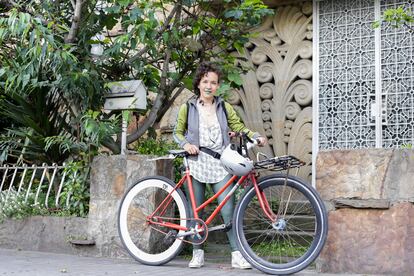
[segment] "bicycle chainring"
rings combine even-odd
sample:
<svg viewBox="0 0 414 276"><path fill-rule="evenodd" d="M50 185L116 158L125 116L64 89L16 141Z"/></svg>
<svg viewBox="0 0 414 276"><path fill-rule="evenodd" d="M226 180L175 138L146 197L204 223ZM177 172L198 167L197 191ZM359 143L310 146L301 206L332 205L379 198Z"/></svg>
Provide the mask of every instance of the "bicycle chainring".
<svg viewBox="0 0 414 276"><path fill-rule="evenodd" d="M199 219L191 218L192 219L188 219L188 228L191 230L198 230L202 229L202 231L201 231L196 234L187 236L187 237L186 241L194 245L199 245L203 243L207 240L208 234L208 228L206 224L203 220Z"/></svg>

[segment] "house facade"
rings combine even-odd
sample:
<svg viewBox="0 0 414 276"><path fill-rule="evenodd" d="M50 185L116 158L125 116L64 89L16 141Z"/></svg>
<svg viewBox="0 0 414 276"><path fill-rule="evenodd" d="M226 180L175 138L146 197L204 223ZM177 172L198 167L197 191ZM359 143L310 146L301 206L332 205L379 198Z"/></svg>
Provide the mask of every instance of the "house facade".
<svg viewBox="0 0 414 276"><path fill-rule="evenodd" d="M255 70L245 75L243 88L235 92L229 101L237 108L247 124L258 131L266 134L270 142L267 152L277 155L293 154L308 162L309 166L299 171L300 176L311 179L317 154L320 150L374 148L393 148L410 147L413 142L414 116L414 68L413 33L406 27L397 28L386 26L375 29L371 24L380 18L385 9L403 6L407 9L412 9L414 5L413 1L381 0L315 0L313 1L267 1L266 4L275 9L275 15L267 20L256 30L257 34L246 47L247 63Z"/></svg>

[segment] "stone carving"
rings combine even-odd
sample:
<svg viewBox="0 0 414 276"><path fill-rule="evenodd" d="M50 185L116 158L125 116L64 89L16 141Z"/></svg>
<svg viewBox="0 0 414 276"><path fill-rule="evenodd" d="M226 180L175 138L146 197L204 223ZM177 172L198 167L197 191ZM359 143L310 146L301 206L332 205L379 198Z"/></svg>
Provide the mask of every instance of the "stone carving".
<svg viewBox="0 0 414 276"><path fill-rule="evenodd" d="M299 5L291 5L278 7L274 16L268 19L255 31L259 35L253 38L245 47L244 57L248 60L244 64L254 69L243 76L244 83L241 89L232 91L232 94L228 100L236 109L248 127L266 135L269 140L269 147L260 150L271 156L278 155L292 154L306 161L308 165L300 169L298 175L311 181L312 130L312 2L306 2Z"/></svg>

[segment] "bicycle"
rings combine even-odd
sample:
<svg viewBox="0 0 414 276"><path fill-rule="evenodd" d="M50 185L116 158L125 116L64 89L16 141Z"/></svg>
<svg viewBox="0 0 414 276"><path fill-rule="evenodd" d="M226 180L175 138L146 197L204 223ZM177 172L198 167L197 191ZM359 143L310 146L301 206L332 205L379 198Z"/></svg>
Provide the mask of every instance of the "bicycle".
<svg viewBox="0 0 414 276"><path fill-rule="evenodd" d="M209 232L216 231L226 231L233 227L240 252L253 267L268 274L291 274L302 270L310 265L318 256L326 240L328 228L327 212L320 197L314 188L298 177L289 175L289 169L302 167L305 163L293 156L283 156L263 159L253 162L252 170L242 176L233 175L224 187L198 207L195 202L187 159L188 155L184 150L170 151L170 158L183 157L185 172L176 185L169 179L159 176L144 177L127 190L120 203L118 215L118 231L122 243L130 255L140 263L148 265L163 265L178 255L184 243L201 244L206 240ZM209 226L229 197L240 187L246 188L235 208L232 225L223 225ZM199 213L234 182L234 186L220 205L219 204L205 221L199 217ZM237 151L247 158L248 142L247 135L239 133L235 135L241 139ZM189 218L189 203L181 189L185 182L189 187L190 203L194 216ZM257 179L258 174L263 170L278 171L286 170L286 174L274 174Z"/></svg>

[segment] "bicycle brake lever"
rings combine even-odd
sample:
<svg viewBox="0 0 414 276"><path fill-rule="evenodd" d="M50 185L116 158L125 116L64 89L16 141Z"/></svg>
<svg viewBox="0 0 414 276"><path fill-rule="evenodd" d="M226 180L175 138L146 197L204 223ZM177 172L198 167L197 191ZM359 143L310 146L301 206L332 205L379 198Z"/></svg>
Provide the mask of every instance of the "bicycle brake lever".
<svg viewBox="0 0 414 276"><path fill-rule="evenodd" d="M166 160L175 159L175 156L173 154L169 154L169 155L162 156L154 158L147 159L147 161L153 161L162 160Z"/></svg>

